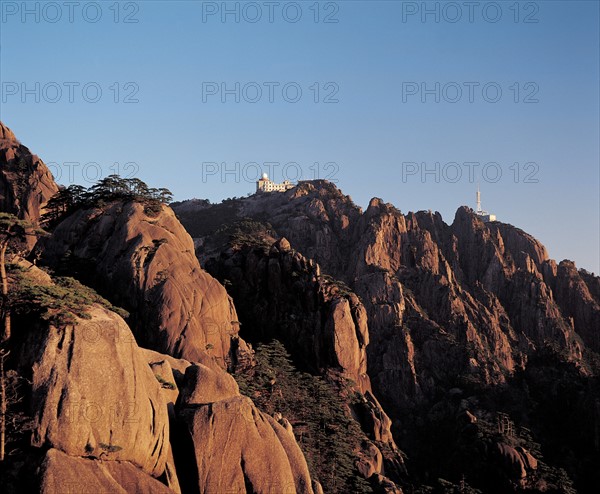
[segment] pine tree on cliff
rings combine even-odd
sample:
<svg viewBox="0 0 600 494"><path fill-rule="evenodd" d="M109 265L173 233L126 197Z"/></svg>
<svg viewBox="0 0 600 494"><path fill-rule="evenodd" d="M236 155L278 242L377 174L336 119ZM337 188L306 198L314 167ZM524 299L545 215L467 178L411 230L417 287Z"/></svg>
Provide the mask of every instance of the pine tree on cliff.
<svg viewBox="0 0 600 494"><path fill-rule="evenodd" d="M2 294L2 307L1 311L3 327L1 341L4 342L10 339L11 333L11 315L8 297L8 280L6 268L6 254L9 247L16 248L20 242L24 242L27 235L34 235L41 232L29 222L21 219L12 214L4 213L0 213L0 275ZM5 451L6 419L7 408L6 389L4 369L4 360L8 353L3 348L0 352L0 462L4 462Z"/></svg>
<svg viewBox="0 0 600 494"><path fill-rule="evenodd" d="M88 189L80 185L71 185L67 187L61 187L57 193L50 199L44 207L45 212L42 217L43 225L52 228L66 216L79 208L92 207L101 207L113 201L120 200L131 200L143 204L149 212L159 212L162 204L169 204L173 198L172 192L165 188L152 188L138 178L123 178L114 174L101 179Z"/></svg>
<svg viewBox="0 0 600 494"><path fill-rule="evenodd" d="M3 326L1 341L5 341L9 339L11 335L11 317L8 296L8 280L6 268L6 256L8 248L17 249L20 243L24 242L28 235L34 235L42 233L42 230L38 229L28 221L20 219L13 214L5 213L0 213L0 276L2 295L2 303L1 314Z"/></svg>
<svg viewBox="0 0 600 494"><path fill-rule="evenodd" d="M76 185L71 185L68 187L62 187L47 203L44 207L45 212L42 217L43 223L50 225L58 221L65 215L69 213L74 208L85 200L87 196L87 191L84 186Z"/></svg>

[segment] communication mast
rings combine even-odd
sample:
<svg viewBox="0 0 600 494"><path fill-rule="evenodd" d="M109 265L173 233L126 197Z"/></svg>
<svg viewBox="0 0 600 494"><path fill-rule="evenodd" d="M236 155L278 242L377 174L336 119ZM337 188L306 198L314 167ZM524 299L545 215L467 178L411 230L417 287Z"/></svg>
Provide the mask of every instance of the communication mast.
<svg viewBox="0 0 600 494"><path fill-rule="evenodd" d="M479 186L479 183L478 183L476 195L476 215L482 219L482 221L487 222L496 221L496 216L483 210L481 206L481 194Z"/></svg>

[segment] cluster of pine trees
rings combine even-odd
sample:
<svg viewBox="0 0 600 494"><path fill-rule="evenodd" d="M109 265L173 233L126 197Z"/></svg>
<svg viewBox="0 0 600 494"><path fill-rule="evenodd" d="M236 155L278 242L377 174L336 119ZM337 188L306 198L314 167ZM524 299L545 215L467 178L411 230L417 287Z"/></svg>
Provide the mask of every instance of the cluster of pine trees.
<svg viewBox="0 0 600 494"><path fill-rule="evenodd" d="M361 477L356 468L357 453L362 436L358 425L349 415L348 403L345 403L336 385L327 381L321 377L297 370L292 363L290 356L281 342L274 340L269 343L260 345L256 351L257 365L251 369L234 375L241 391L252 399L258 408L271 415L279 413L292 424L296 438L305 455L312 477L320 482L325 492L334 494L339 493L369 493L374 492L368 482Z"/></svg>
<svg viewBox="0 0 600 494"><path fill-rule="evenodd" d="M157 212L162 204L169 204L172 200L172 192L165 188L152 188L138 178L123 178L118 175L110 175L88 188L75 184L60 189L48 202L45 207L46 212L43 216L44 223L49 226L53 225L66 215L80 208L89 207L99 207L116 200L136 201L144 204L149 212Z"/></svg>

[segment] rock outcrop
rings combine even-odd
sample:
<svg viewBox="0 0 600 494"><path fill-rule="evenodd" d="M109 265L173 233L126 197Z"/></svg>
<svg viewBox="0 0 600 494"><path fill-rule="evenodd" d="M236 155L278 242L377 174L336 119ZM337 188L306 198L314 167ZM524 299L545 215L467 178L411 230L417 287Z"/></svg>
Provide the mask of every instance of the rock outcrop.
<svg viewBox="0 0 600 494"><path fill-rule="evenodd" d="M600 301L598 293L598 287L600 283L600 278L578 271L574 263L570 261L564 260L557 266L552 262L548 262L543 271L545 280L548 284L563 315L582 338L586 345L597 352L600 351Z"/></svg>
<svg viewBox="0 0 600 494"><path fill-rule="evenodd" d="M269 416L257 410L249 398L241 396L236 381L212 359L196 364L138 347L131 331L121 317L100 305L92 303L82 315L65 324L39 323L21 338L19 365L31 371L31 400L34 423L31 445L47 450L38 473L40 492L65 492L85 486L86 491L181 493L179 474L183 476L183 487L192 491L220 493L232 489L248 489L257 493L286 492L313 494L312 482L304 456L291 432ZM41 285L52 286L52 279L33 265L21 260L18 271ZM168 410L177 433L172 437ZM185 467L190 461L197 466L191 472Z"/></svg>
<svg viewBox="0 0 600 494"><path fill-rule="evenodd" d="M306 461L293 435L271 417L257 410L250 399L239 394L237 385L231 376L220 370L212 370L200 365L188 367L185 374L185 383L177 405L177 409L180 437L187 437L187 457L193 455L196 462L188 463L183 484L187 489L209 494L219 494L223 492L253 492L259 494L269 494L273 492L289 492L295 494L314 494Z"/></svg>
<svg viewBox="0 0 600 494"><path fill-rule="evenodd" d="M257 409L249 398L241 396L236 381L224 370L250 360L250 350L238 335L239 323L233 302L221 285L198 265L191 239L168 207L146 208L143 202L112 200L93 207L82 206L66 215L40 246L42 261L54 267L59 275L70 274L102 291L111 301L128 309L136 338L123 319L110 309L110 303L72 284L54 285L52 277L25 261L19 259L10 283L27 292L31 307L22 306L14 324L29 328L18 332L10 342L19 356L14 360L23 374L31 377L30 397L33 421L31 451L44 455L36 476L41 492L58 492L82 488L88 491L182 493L178 474L183 472L183 486L194 492L217 492L238 487L265 494L281 488L291 492L313 494L313 486L306 461L291 431ZM2 126L2 139L14 142L14 136ZM184 466L177 471L176 460L180 465L197 464L190 474ZM153 349L139 349L138 340ZM181 434L172 436L172 424Z"/></svg>
<svg viewBox="0 0 600 494"><path fill-rule="evenodd" d="M84 492L126 494L135 493L164 494L175 494L175 491L135 467L132 463L124 461L102 461L70 456L56 449L51 449L47 451L39 473L40 493L47 494L79 493Z"/></svg>
<svg viewBox="0 0 600 494"><path fill-rule="evenodd" d="M122 493L133 487L149 492L180 492L170 444L170 428L166 402L159 383L128 326L121 317L100 304L81 298L81 294L60 290L49 275L26 261L16 258L12 263L18 266L17 276L10 274L11 290L19 290L34 283L38 294L44 293L46 298L33 298L51 308L52 313L67 310L51 298L58 297L69 300L71 310L77 310L64 322L48 321L35 316L37 309L33 306L27 311L19 311L14 325L19 330L10 342L17 357L17 367L30 383L29 410L32 420L31 446L38 451L48 450L40 469L39 480L42 492L69 492L67 485L84 485L97 492L110 488Z"/></svg>
<svg viewBox="0 0 600 494"><path fill-rule="evenodd" d="M574 299L588 301L579 309L563 295L553 292L559 285L553 279L546 250L539 242L517 228L497 222L485 224L467 207L460 207L452 224L446 225L438 213L424 212L404 214L391 205L374 198L364 213L331 184L320 181L304 182L286 193L259 195L228 204L229 217L224 217L225 224L247 218L270 223L273 236L285 236L296 255L320 266L321 276L328 275L344 283L360 298L368 316L368 329L363 340L368 342L368 374L378 397L387 405L402 408L405 403L431 396L441 387L449 386L460 375L488 384L501 384L526 363L529 354L544 346L548 340L554 341L576 362L582 358L581 337L591 340L590 325L597 324L596 305L580 276L575 287L568 288ZM218 259L218 263L237 284L233 290L237 290L246 273L257 270L257 262L250 260L241 268L239 261ZM203 246L211 244L200 216L193 217L193 208L183 205L181 217L191 232L204 232L205 236L198 240ZM216 205L209 216L215 216L222 206ZM200 249L199 256L206 256L210 249ZM572 314L573 328L564 314ZM255 305L263 309L255 296Z"/></svg>
<svg viewBox="0 0 600 494"><path fill-rule="evenodd" d="M129 462L156 478L164 473L169 451L169 426L166 405L160 393L160 385L140 352L128 327L119 316L98 305L88 310L89 319L83 319L62 328L50 326L39 348L39 358L33 363L32 398L36 424L32 441L36 447L50 446L73 456L109 459Z"/></svg>
<svg viewBox="0 0 600 494"><path fill-rule="evenodd" d="M362 392L370 390L370 383L367 375L366 350L369 340L366 312L358 297L343 284L321 274L319 266L296 251L292 251L287 240L283 238L270 246L237 245L224 252L217 262L211 261L207 268L221 281L227 280L232 295L237 302L240 318L247 336L257 339L281 338L296 355L298 359L314 372L329 368L339 369L343 375L357 383Z"/></svg>
<svg viewBox="0 0 600 494"><path fill-rule="evenodd" d="M516 448L505 443L495 443L495 451L499 458L502 465L507 471L508 475L517 481L523 482L526 477L538 468L538 461L525 449L521 447L516 447Z"/></svg>
<svg viewBox="0 0 600 494"><path fill-rule="evenodd" d="M59 189L55 182L49 169L38 156L32 154L28 148L20 143L9 128L0 121L0 211L11 213L38 225L45 204Z"/></svg>
<svg viewBox="0 0 600 494"><path fill-rule="evenodd" d="M233 365L248 352L244 342L237 337L239 326L235 307L222 285L201 268L194 254L193 242L170 209L165 205L157 215L145 212L141 203L116 201L103 208L81 209L62 220L44 246L43 261L89 282L114 303L124 307L131 313L130 324L141 345L176 357L194 361L205 361L214 357L222 367Z"/></svg>
<svg viewBox="0 0 600 494"><path fill-rule="evenodd" d="M207 404L225 400L239 395L239 388L235 380L231 375L226 373L219 369L211 369L201 364L189 366L186 370L184 377L184 383L179 400L180 406L187 406L199 404Z"/></svg>
<svg viewBox="0 0 600 494"><path fill-rule="evenodd" d="M239 312L244 334L258 342L276 338L284 342L301 367L316 373L323 373L334 370L357 385L360 394L352 408L363 430L373 443L365 440L366 451L379 450L375 444L386 445L386 462L399 474L404 473L404 464L391 433L392 423L373 394L367 371L366 351L369 340L366 310L358 297L343 283L321 273L320 266L292 249L285 237L270 245L267 241L261 245L256 245L257 238L250 235L245 242L235 241L224 250L217 259L207 260L207 269L229 287ZM383 461L375 465L377 475L384 472ZM215 249L210 239L203 248ZM369 468L361 470L370 477L374 475Z"/></svg>

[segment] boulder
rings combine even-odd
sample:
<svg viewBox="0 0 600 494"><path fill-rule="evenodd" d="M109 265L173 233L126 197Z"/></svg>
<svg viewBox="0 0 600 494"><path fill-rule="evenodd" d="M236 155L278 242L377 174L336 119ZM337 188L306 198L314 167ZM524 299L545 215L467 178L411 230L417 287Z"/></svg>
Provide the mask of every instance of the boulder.
<svg viewBox="0 0 600 494"><path fill-rule="evenodd" d="M232 376L222 370L214 370L200 364L190 366L186 369L185 376L185 383L182 388L181 392L180 401L181 406L199 405L216 402L237 396L239 396L239 388L236 382Z"/></svg>
<svg viewBox="0 0 600 494"><path fill-rule="evenodd" d="M257 410L249 398L238 396L210 404L183 408L180 412L180 420L186 427L193 445L198 475L198 488L201 493L210 494L220 494L226 492L252 492L258 494L285 493L296 494L313 494L310 476L304 458L297 445L285 430L271 418Z"/></svg>
<svg viewBox="0 0 600 494"><path fill-rule="evenodd" d="M537 469L538 463L536 459L525 449L521 447L516 447L516 448L505 443L496 443L495 448L497 455L498 455L505 470L510 477L518 481L525 479L530 472Z"/></svg>
<svg viewBox="0 0 600 494"><path fill-rule="evenodd" d="M372 443L368 442L364 442L361 447L360 458L357 464L358 470L365 479L369 479L370 477L383 471L383 458L380 450Z"/></svg>
<svg viewBox="0 0 600 494"><path fill-rule="evenodd" d="M179 491L173 490L127 461L103 461L70 456L56 449L51 449L47 451L39 471L40 494L66 494L101 493L128 494L137 493L160 494L174 494Z"/></svg>
<svg viewBox="0 0 600 494"><path fill-rule="evenodd" d="M120 316L98 305L94 305L87 312L89 319L79 319L74 323L61 328L49 326L44 337L39 340L38 358L33 365L32 390L32 404L35 420L32 442L34 446L55 448L73 456L127 461L156 478L164 473L169 451L169 424L166 405L159 383L139 350L131 332Z"/></svg>
<svg viewBox="0 0 600 494"><path fill-rule="evenodd" d="M306 461L297 443L290 424L281 417L281 422L287 423L288 427L283 426L272 417L258 410L249 398L240 395L238 385L231 376L221 369L211 369L201 364L189 366L186 370L177 407L177 416L180 446L176 453L176 461L185 462L185 483L187 490L196 489L205 494L228 492L254 492L258 494L285 493L312 494L311 480ZM195 462L189 463L189 455L195 457Z"/></svg>
<svg viewBox="0 0 600 494"><path fill-rule="evenodd" d="M192 363L184 359L175 358L169 355L157 352L156 351L140 347L140 350L149 365L159 364L164 362L168 363L175 379L178 384L182 381L186 370Z"/></svg>

